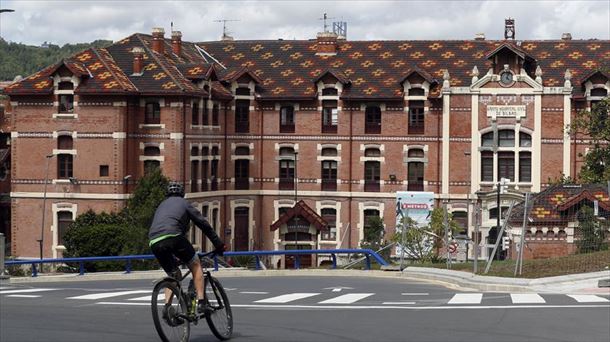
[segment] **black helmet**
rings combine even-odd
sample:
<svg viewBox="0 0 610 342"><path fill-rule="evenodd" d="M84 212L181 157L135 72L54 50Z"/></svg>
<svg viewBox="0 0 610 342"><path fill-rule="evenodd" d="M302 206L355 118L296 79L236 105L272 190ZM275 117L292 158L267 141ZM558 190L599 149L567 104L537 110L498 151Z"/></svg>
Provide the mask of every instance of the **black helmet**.
<svg viewBox="0 0 610 342"><path fill-rule="evenodd" d="M166 192L166 196L177 196L184 197L184 188L182 184L181 183L172 181L168 184Z"/></svg>

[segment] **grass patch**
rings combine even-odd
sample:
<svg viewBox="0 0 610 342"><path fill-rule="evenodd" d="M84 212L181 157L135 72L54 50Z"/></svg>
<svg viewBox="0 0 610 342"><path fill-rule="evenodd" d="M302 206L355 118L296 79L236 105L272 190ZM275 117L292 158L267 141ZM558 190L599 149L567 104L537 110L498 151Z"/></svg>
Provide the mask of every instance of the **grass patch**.
<svg viewBox="0 0 610 342"><path fill-rule="evenodd" d="M521 278L538 278L601 271L610 269L610 250L597 252L571 255L567 256L545 259L524 260ZM494 261L487 276L514 277L515 260L505 260L501 261ZM451 269L461 271L472 272L473 268L473 261L466 263L456 263L452 264ZM412 263L408 266L424 267L446 268L446 262L440 263ZM478 274L482 275L486 265L485 261L479 261L478 266Z"/></svg>

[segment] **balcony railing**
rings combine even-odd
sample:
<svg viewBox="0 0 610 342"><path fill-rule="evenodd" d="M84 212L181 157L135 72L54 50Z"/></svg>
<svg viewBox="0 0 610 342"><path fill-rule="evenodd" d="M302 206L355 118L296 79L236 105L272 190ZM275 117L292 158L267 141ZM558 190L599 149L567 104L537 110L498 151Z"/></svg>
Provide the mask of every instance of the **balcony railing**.
<svg viewBox="0 0 610 342"><path fill-rule="evenodd" d="M368 192L379 192L380 190L380 182L378 181L365 181L364 188L365 191Z"/></svg>
<svg viewBox="0 0 610 342"><path fill-rule="evenodd" d="M424 125L422 124L410 124L408 130L408 134L424 134Z"/></svg>
<svg viewBox="0 0 610 342"><path fill-rule="evenodd" d="M408 191L424 191L424 185L423 181L408 181L408 188L407 186Z"/></svg>
<svg viewBox="0 0 610 342"><path fill-rule="evenodd" d="M235 127L235 132L238 133L248 133L249 131L249 122L247 121L243 122L236 122Z"/></svg>
<svg viewBox="0 0 610 342"><path fill-rule="evenodd" d="M322 191L336 191L337 189L337 180L335 179L322 179L321 188Z"/></svg>
<svg viewBox="0 0 610 342"><path fill-rule="evenodd" d="M238 177L240 178L235 178L235 190L248 190L249 188L249 178L245 177Z"/></svg>
<svg viewBox="0 0 610 342"><path fill-rule="evenodd" d="M321 129L322 133L337 133L337 125L325 125L323 124Z"/></svg>
<svg viewBox="0 0 610 342"><path fill-rule="evenodd" d="M365 134L380 134L381 132L381 123L378 123L375 122L371 123L366 123L365 126Z"/></svg>
<svg viewBox="0 0 610 342"><path fill-rule="evenodd" d="M279 181L279 190L293 190L294 188L294 178L280 178Z"/></svg>
<svg viewBox="0 0 610 342"><path fill-rule="evenodd" d="M281 124L280 127L280 133L294 133L295 131L295 125L293 124Z"/></svg>

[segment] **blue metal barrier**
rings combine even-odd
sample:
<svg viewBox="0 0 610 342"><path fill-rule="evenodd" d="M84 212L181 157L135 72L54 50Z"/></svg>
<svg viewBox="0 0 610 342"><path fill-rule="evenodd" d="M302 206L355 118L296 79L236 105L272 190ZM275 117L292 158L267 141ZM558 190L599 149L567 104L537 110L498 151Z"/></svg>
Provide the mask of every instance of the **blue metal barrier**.
<svg viewBox="0 0 610 342"><path fill-rule="evenodd" d="M271 255L295 255L295 269L300 269L300 255L309 254L330 254L332 261L332 269L337 269L337 254L365 254L366 260L366 269L371 270L371 257L381 265L389 265L379 254L369 249L333 249L331 250L288 250L266 251L247 251L225 252L223 257L244 256L255 256L255 269L260 271L261 267L260 256ZM126 261L125 269L125 273L131 273L132 264L132 260L155 260L155 255L130 255L126 256L112 256L90 257L64 258L50 259L52 258L41 259L13 260L5 262L6 266L32 264L32 278L38 275L36 264L53 263L79 263L79 274L84 275L85 271L84 266L84 262L110 261ZM214 258L214 269L218 272L219 264L216 255Z"/></svg>

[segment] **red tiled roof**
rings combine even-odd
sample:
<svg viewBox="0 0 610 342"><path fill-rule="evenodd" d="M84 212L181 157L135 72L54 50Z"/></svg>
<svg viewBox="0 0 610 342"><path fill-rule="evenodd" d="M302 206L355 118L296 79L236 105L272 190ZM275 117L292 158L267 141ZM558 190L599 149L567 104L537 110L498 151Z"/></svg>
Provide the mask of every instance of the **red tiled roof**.
<svg viewBox="0 0 610 342"><path fill-rule="evenodd" d="M272 231L276 230L282 226L280 225L287 224L293 217L298 216L302 217L315 226L317 230L325 230L329 228L327 222L316 213L301 199L294 207L289 209L284 213L280 217L277 221L272 224L270 228Z"/></svg>

